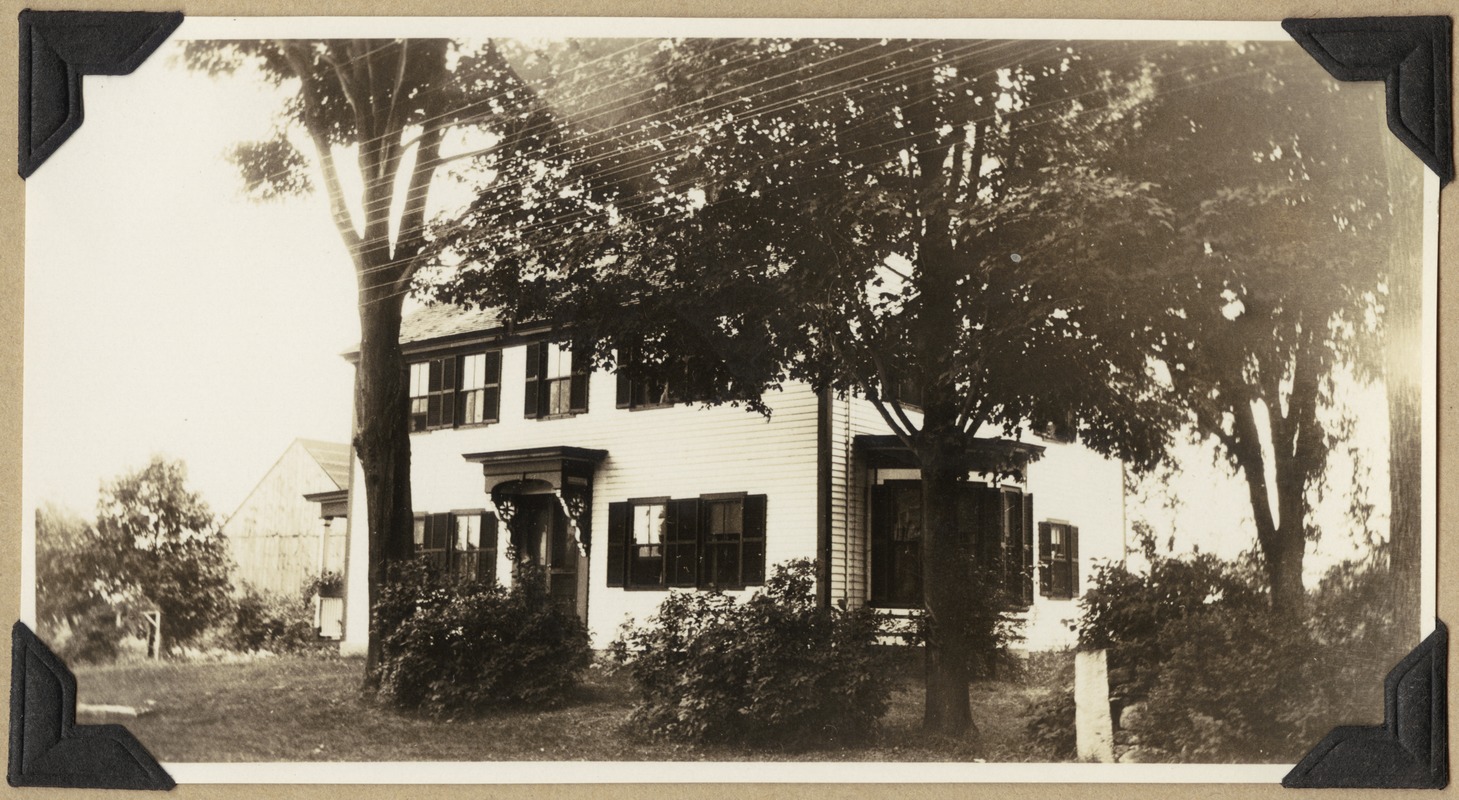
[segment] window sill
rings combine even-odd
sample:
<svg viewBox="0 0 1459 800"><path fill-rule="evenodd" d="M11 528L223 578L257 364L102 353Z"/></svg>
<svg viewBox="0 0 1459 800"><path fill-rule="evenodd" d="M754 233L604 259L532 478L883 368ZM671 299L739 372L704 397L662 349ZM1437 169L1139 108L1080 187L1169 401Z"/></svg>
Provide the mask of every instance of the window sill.
<svg viewBox="0 0 1459 800"><path fill-rule="evenodd" d="M497 424L500 420L490 420L477 423L466 423L457 425L429 427L423 430L413 430L409 432L411 436L433 433L433 432L480 428L487 427L491 425Z"/></svg>
<svg viewBox="0 0 1459 800"><path fill-rule="evenodd" d="M527 417L526 419L537 421L550 421L571 418L583 415L588 411L575 411L571 412L548 415L544 415L536 417Z"/></svg>

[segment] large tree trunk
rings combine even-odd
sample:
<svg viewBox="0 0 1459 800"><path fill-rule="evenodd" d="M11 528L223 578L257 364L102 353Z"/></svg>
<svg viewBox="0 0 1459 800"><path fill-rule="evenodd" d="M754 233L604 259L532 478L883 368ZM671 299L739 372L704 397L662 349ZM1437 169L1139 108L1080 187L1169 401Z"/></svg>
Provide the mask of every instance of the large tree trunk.
<svg viewBox="0 0 1459 800"><path fill-rule="evenodd" d="M1233 409L1235 435L1230 443L1247 484L1249 498L1267 575L1272 609L1279 614L1294 616L1301 614L1305 604L1305 590L1303 584L1303 564L1305 549L1305 495L1309 465L1300 463L1301 454L1292 452L1292 440L1283 432L1284 422L1274 410L1270 414L1274 442L1276 511L1274 515L1268 487L1269 476L1263 455L1253 409L1249 403L1238 403ZM1294 397L1288 404L1295 407L1300 401Z"/></svg>
<svg viewBox="0 0 1459 800"><path fill-rule="evenodd" d="M365 675L366 688L375 687L381 654L380 635L375 622L375 605L392 564L407 560L412 556L413 511L410 484L410 446L408 424L409 401L406 365L399 345L402 299L385 286L372 291L362 291L359 311L362 335L355 384L356 408L356 428L354 444L363 468L367 509L368 541L368 598L370 618Z"/></svg>
<svg viewBox="0 0 1459 800"><path fill-rule="evenodd" d="M1421 318L1421 257L1422 215L1415 212L1419 202L1412 195L1421 185L1417 179L1417 161L1397 139L1384 130L1382 135L1389 184L1399 219L1391 246L1387 275L1389 291L1385 304L1384 326L1385 330L1384 377L1387 396L1390 444L1388 469L1390 500L1389 554L1396 613L1395 625L1404 637L1415 636L1420 626L1421 576L1421 484L1422 465L1420 360L1416 355L1422 352Z"/></svg>
<svg viewBox="0 0 1459 800"><path fill-rule="evenodd" d="M964 474L960 461L944 446L935 445L923 451L921 472L923 505L922 560L925 610L927 614L925 729L957 737L977 730L971 718L969 687L969 665L973 656L970 638L973 605L988 599L975 597L975 584L969 579L974 546L962 533L968 528L958 517L958 494Z"/></svg>

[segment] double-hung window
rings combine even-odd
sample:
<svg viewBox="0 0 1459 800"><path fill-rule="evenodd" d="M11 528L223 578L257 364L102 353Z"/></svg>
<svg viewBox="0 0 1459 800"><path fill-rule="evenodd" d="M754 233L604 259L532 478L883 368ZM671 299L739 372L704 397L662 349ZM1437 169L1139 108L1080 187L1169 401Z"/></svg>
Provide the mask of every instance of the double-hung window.
<svg viewBox="0 0 1459 800"><path fill-rule="evenodd" d="M445 356L411 363L409 375L410 405L410 428L412 432L491 422L498 420L501 367L501 355L499 349L475 353Z"/></svg>
<svg viewBox="0 0 1459 800"><path fill-rule="evenodd" d="M414 538L416 557L424 557L441 573L460 577L492 581L496 578L497 541L497 519L494 514L477 510L446 513L419 514L415 517Z"/></svg>
<svg viewBox="0 0 1459 800"><path fill-rule="evenodd" d="M608 585L642 589L689 587L733 589L764 583L766 496L734 494L681 499L654 498L609 504Z"/></svg>
<svg viewBox="0 0 1459 800"><path fill-rule="evenodd" d="M526 349L526 382L524 398L524 416L528 418L542 418L586 412L588 401L588 379L587 360L577 352L550 342L530 343Z"/></svg>
<svg viewBox="0 0 1459 800"><path fill-rule="evenodd" d="M497 421L499 408L501 368L501 352L496 350L481 353L468 354L461 357L459 394L456 404L458 410L457 425L471 425Z"/></svg>
<svg viewBox="0 0 1459 800"><path fill-rule="evenodd" d="M1040 550L1040 589L1043 596L1053 599L1072 599L1078 595L1078 528L1068 523L1054 522L1041 522L1039 526Z"/></svg>
<svg viewBox="0 0 1459 800"><path fill-rule="evenodd" d="M1002 586L1009 606L1026 607L1033 599L1032 572L1033 550L1028 533L1032 523L1033 497L1017 488L964 484L956 497L957 520L963 536L973 544L975 563L990 569ZM923 605L923 487L919 481L895 480L874 486L871 491L870 598L873 605L896 608L917 607Z"/></svg>

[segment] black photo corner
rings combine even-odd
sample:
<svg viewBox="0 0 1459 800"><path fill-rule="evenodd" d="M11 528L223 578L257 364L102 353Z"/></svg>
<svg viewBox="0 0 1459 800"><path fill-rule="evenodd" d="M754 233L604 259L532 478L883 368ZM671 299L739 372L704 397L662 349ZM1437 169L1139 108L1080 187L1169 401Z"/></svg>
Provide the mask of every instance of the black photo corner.
<svg viewBox="0 0 1459 800"><path fill-rule="evenodd" d="M122 725L76 725L76 681L74 675L28 627L17 621L12 628L12 653L8 782L15 787L109 788L170 790L175 784L145 747Z"/></svg>
<svg viewBox="0 0 1459 800"><path fill-rule="evenodd" d="M1384 81L1389 129L1446 184L1454 178L1451 83L1452 38L1450 17L1373 17L1283 20L1282 27L1335 78L1345 81ZM141 744L121 725L75 725L76 683L73 674L28 627L17 621L12 630L12 648L9 779L10 785L82 788L171 789L175 783ZM19 113L18 172L23 178L31 175L83 124L83 75L128 75L182 23L182 13L23 11L19 14ZM1385 718L1382 726L1334 728L1281 782L1291 788L1442 788L1448 784L1447 695L1447 627L1437 620L1435 631L1389 673L1385 682Z"/></svg>

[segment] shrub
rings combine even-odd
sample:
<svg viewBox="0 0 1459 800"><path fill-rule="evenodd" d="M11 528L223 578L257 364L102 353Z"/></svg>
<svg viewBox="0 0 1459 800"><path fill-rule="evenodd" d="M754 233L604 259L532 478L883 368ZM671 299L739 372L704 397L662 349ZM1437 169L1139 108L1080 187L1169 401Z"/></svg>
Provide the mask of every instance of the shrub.
<svg viewBox="0 0 1459 800"><path fill-rule="evenodd" d="M984 607L974 606L968 621L969 662L968 673L972 680L988 680L1016 675L1022 668L1022 660L1010 650L1012 645L1024 639L1022 631L1024 620L1008 610L1016 607L1013 599L1002 587L1002 583L993 572L975 567L971 581L983 581L992 587L989 592L991 603ZM910 613L910 625L901 635L906 644L913 647L926 647L930 634L929 615L921 608Z"/></svg>
<svg viewBox="0 0 1459 800"><path fill-rule="evenodd" d="M108 605L97 603L70 621L69 635L56 647L56 654L68 663L104 663L116 660L125 631L117 624L117 612Z"/></svg>
<svg viewBox="0 0 1459 800"><path fill-rule="evenodd" d="M628 669L640 698L630 724L652 736L697 743L726 742L798 746L813 743L857 741L868 737L887 710L891 684L880 664L876 644L878 617L873 611L818 608L813 597L814 569L810 562L802 560L776 566L762 591L742 603L717 592L671 592L645 626L626 626L611 652Z"/></svg>
<svg viewBox="0 0 1459 800"><path fill-rule="evenodd" d="M1209 613L1172 620L1161 629L1161 646L1169 655L1148 695L1147 710L1130 730L1143 742L1169 752L1181 761L1225 761L1244 762L1297 761L1332 725L1317 722L1320 710L1308 706L1315 700L1313 682L1320 680L1315 645L1301 623L1267 612L1221 607Z"/></svg>
<svg viewBox="0 0 1459 800"><path fill-rule="evenodd" d="M441 575L428 563L417 561L398 567L383 589L376 607L382 653L379 672L379 697L393 707L439 716L471 715L507 706L552 706L561 703L579 683L593 656L587 630L573 610L562 607L546 594L545 574L535 565L518 563L511 589L492 583Z"/></svg>
<svg viewBox="0 0 1459 800"><path fill-rule="evenodd" d="M1159 667L1169 659L1172 640L1161 638L1162 627L1170 621L1203 615L1217 609L1258 612L1268 607L1265 597L1241 567L1206 553L1186 558L1168 557L1155 552L1152 539L1145 538L1144 554L1150 566L1145 573L1132 572L1122 564L1107 564L1096 567L1089 588L1080 601L1079 642L1081 649L1108 649L1112 694L1120 701L1143 698L1157 679Z"/></svg>
<svg viewBox="0 0 1459 800"><path fill-rule="evenodd" d="M234 602L231 624L222 637L223 647L241 652L268 651L276 653L296 652L318 644L319 638L314 623L313 606L297 597L270 593L260 593L250 588Z"/></svg>
<svg viewBox="0 0 1459 800"><path fill-rule="evenodd" d="M1110 648L1112 694L1117 704L1144 698L1144 710L1126 726L1144 749L1179 761L1294 761L1336 725L1380 722L1383 677L1413 643L1394 633L1393 587L1381 546L1364 561L1346 562L1332 569L1309 597L1306 618L1283 617L1270 612L1265 596L1245 572L1250 565L1224 562L1209 556L1181 559L1158 557L1147 547L1149 574L1133 574L1120 567L1101 568L1085 601L1080 641L1087 646Z"/></svg>
<svg viewBox="0 0 1459 800"><path fill-rule="evenodd" d="M1025 668L1025 677L1029 686L1043 689L1042 694L1028 704L1025 711L1027 735L1035 750L1031 755L1050 761L1073 760L1076 755L1075 701L1073 689L1074 679L1074 652L1067 650L1031 653Z"/></svg>

